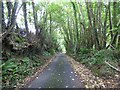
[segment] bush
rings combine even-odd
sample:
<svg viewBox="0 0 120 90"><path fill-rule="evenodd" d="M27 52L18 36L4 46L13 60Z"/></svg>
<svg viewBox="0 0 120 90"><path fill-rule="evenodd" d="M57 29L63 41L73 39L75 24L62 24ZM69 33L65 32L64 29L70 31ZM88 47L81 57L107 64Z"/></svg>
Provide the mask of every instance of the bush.
<svg viewBox="0 0 120 90"><path fill-rule="evenodd" d="M33 56L32 59L32 63L33 67L37 67L43 65L45 63L41 60L39 60L41 59L35 56Z"/></svg>
<svg viewBox="0 0 120 90"><path fill-rule="evenodd" d="M119 62L120 62L120 55L119 55L120 53L118 51L112 50L102 50L98 51L94 50L81 49L81 50L77 56L76 54L77 58L77 61L82 62L80 63L84 64L92 70L95 75L103 75L105 76L109 75L113 75L111 74L115 71L113 70L103 62L107 61L111 63L112 63L113 66L117 67Z"/></svg>
<svg viewBox="0 0 120 90"><path fill-rule="evenodd" d="M3 87L14 87L17 83L18 81L22 79L27 75L29 74L30 70L27 69L30 67L29 62L30 64L30 59L27 57L26 57L22 59L21 62L21 63L17 60L14 58L9 60L3 64L2 65L2 75Z"/></svg>
<svg viewBox="0 0 120 90"><path fill-rule="evenodd" d="M52 54L48 53L50 52L44 51L42 55L45 56L50 56Z"/></svg>
<svg viewBox="0 0 120 90"><path fill-rule="evenodd" d="M30 57L25 57L20 59L16 59L14 58L10 59L1 65L0 67L2 67L2 79L3 85L2 83L3 87L9 87L7 88L12 87L13 87L17 85L17 83L22 81L25 77L30 75L34 72L33 68L35 67L35 68L44 64L45 63L41 60L39 60L39 58L35 56L33 56L31 61L29 58Z"/></svg>
<svg viewBox="0 0 120 90"><path fill-rule="evenodd" d="M89 49L84 48L80 48L80 52L78 53L85 54L89 54L91 50Z"/></svg>

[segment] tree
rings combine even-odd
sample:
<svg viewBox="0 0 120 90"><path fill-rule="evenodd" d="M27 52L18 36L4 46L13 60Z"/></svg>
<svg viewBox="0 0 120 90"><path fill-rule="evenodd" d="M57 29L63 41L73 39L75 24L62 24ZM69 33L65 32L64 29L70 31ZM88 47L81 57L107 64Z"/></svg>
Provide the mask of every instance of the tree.
<svg viewBox="0 0 120 90"><path fill-rule="evenodd" d="M36 36L37 36L39 32L38 31L37 18L37 13L35 9L35 4L33 0L32 2L33 14L34 19L34 23L36 31Z"/></svg>
<svg viewBox="0 0 120 90"><path fill-rule="evenodd" d="M26 5L26 1L23 1L23 8L24 20L25 26L27 33L27 37L29 33L29 31L27 19L27 12Z"/></svg>
<svg viewBox="0 0 120 90"><path fill-rule="evenodd" d="M73 6L74 14L75 19L75 23L76 35L76 40L75 47L75 51L74 51L76 54L78 47L78 36L79 38L78 29L78 25L77 14L76 7L74 2L71 2Z"/></svg>
<svg viewBox="0 0 120 90"><path fill-rule="evenodd" d="M4 5L2 1L2 32L4 32L6 27L5 19L4 14Z"/></svg>

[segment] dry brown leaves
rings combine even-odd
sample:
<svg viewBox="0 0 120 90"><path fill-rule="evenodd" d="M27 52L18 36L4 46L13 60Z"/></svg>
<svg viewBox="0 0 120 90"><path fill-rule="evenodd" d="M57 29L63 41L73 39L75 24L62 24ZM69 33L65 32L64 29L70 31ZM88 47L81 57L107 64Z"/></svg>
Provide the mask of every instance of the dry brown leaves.
<svg viewBox="0 0 120 90"><path fill-rule="evenodd" d="M74 71L77 72L78 76L80 76L80 78L84 84L86 88L117 88L118 86L118 80L115 81L111 79L106 79L108 80L104 79L103 79L99 77L94 76L92 72L83 65L73 59L68 56L67 57L68 61L70 62L72 67L73 67ZM116 75L119 79L120 77L119 75Z"/></svg>

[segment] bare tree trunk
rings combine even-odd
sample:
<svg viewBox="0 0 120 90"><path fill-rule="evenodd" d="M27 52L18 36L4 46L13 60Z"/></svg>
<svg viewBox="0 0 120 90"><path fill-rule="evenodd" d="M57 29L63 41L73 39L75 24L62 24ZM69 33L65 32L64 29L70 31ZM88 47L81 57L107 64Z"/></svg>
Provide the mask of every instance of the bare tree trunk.
<svg viewBox="0 0 120 90"><path fill-rule="evenodd" d="M117 14L117 10L118 6L117 8L117 2L113 2L113 26L116 27L117 27L117 16L116 18Z"/></svg>
<svg viewBox="0 0 120 90"><path fill-rule="evenodd" d="M117 28L117 10L118 6L117 8L117 2L113 2L113 24L114 28ZM112 43L112 46L115 47L116 47L117 38L118 32L119 31L114 31L114 39Z"/></svg>
<svg viewBox="0 0 120 90"><path fill-rule="evenodd" d="M34 19L34 23L36 31L36 35L38 35L38 31L37 20L37 12L35 10L35 4L36 3L32 2L33 13Z"/></svg>
<svg viewBox="0 0 120 90"><path fill-rule="evenodd" d="M100 46L98 36L96 25L95 21L95 17L94 16L93 25L94 29L94 33L96 45L96 49L100 50Z"/></svg>
<svg viewBox="0 0 120 90"><path fill-rule="evenodd" d="M49 15L50 15L50 36L52 32L52 30L51 32L52 24L52 18L51 11Z"/></svg>
<svg viewBox="0 0 120 90"><path fill-rule="evenodd" d="M78 47L78 38L79 36L78 31L78 27L77 14L76 7L74 2L71 2L73 7L75 20L75 25L76 29L75 27L76 31L76 41L75 46L75 50L74 50L76 54Z"/></svg>
<svg viewBox="0 0 120 90"><path fill-rule="evenodd" d="M10 27L11 19L12 8L13 8L12 2L6 2L8 13L8 20L7 27Z"/></svg>
<svg viewBox="0 0 120 90"><path fill-rule="evenodd" d="M84 27L83 28L85 31L86 29L85 25L86 26L85 18L83 14L82 5L79 3L80 8L79 12L79 16L81 16L82 20L82 24L80 20L80 24Z"/></svg>
<svg viewBox="0 0 120 90"><path fill-rule="evenodd" d="M7 7L8 7L8 12L10 13L8 15L10 18L8 19L8 23L6 27L6 30L8 31L3 34L3 36L2 36L2 40L4 40L4 39L10 32L13 31L14 28L16 24L16 18L17 18L17 15L19 13L19 11L22 6L22 5L18 8L18 0L17 0L14 2L14 6L12 7L12 9L9 8L9 5L11 5L12 6L12 3L11 2L6 2L10 4L7 4ZM11 10L9 11L9 10ZM11 12L12 11L12 13ZM17 9L18 9L18 10Z"/></svg>
<svg viewBox="0 0 120 90"><path fill-rule="evenodd" d="M47 25L47 19L48 13L46 12L48 11L44 12L45 13L44 18L44 31L45 29L47 33L48 32L47 27L46 29Z"/></svg>
<svg viewBox="0 0 120 90"><path fill-rule="evenodd" d="M112 29L112 25L111 12L111 2L109 2L109 20L110 28L111 40L112 42L113 34Z"/></svg>
<svg viewBox="0 0 120 90"><path fill-rule="evenodd" d="M100 46L98 36L96 25L96 19L94 14L93 11L91 4L91 2L87 3L89 2L86 2L86 6L88 15L89 22L90 24L90 28L93 29L92 34L93 32L95 43L95 48L99 50L100 48Z"/></svg>
<svg viewBox="0 0 120 90"><path fill-rule="evenodd" d="M69 33L69 37L70 41L69 39L70 43L69 41L70 47L70 49L73 53L73 40L72 31L70 27L70 24L69 17L68 15L67 24Z"/></svg>
<svg viewBox="0 0 120 90"><path fill-rule="evenodd" d="M106 43L107 41L106 42L107 37L106 37L107 25L107 21L108 13L108 9L106 5L106 11L104 24L103 31L103 48L106 48ZM110 3L108 6L109 8Z"/></svg>
<svg viewBox="0 0 120 90"><path fill-rule="evenodd" d="M98 31L99 44L100 50L103 46L103 40L104 42L103 34L102 21L102 2L98 2L97 5L97 11L96 18L97 26L96 24Z"/></svg>
<svg viewBox="0 0 120 90"><path fill-rule="evenodd" d="M92 22L92 18L90 14L89 4L90 3L86 2L86 5L88 17L90 26L92 29L93 23Z"/></svg>
<svg viewBox="0 0 120 90"><path fill-rule="evenodd" d="M62 27L63 25L63 29L64 31L66 36L66 40L69 42L70 41L69 36L69 34L65 25L63 23Z"/></svg>
<svg viewBox="0 0 120 90"><path fill-rule="evenodd" d="M29 33L29 31L27 19L27 14L26 3L27 2L23 1L23 8L24 20L25 26L27 33L27 37Z"/></svg>
<svg viewBox="0 0 120 90"><path fill-rule="evenodd" d="M16 13L18 6L18 2L17 0L14 4L14 6L12 10L11 21L11 25L9 25L14 27L16 24Z"/></svg>
<svg viewBox="0 0 120 90"><path fill-rule="evenodd" d="M6 25L4 15L5 14L4 11L4 6L2 1L2 32L4 32L6 27Z"/></svg>

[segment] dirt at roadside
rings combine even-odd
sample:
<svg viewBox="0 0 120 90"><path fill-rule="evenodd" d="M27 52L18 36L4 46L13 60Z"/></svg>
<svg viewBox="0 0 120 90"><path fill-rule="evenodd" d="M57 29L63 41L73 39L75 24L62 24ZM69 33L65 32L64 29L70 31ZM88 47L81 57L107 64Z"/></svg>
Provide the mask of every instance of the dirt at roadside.
<svg viewBox="0 0 120 90"><path fill-rule="evenodd" d="M88 69L83 65L71 58L72 57L66 56L67 57L69 62L70 62L72 67L73 67L74 71L77 72L77 73L83 81L83 83L84 83L86 88L120 88L120 75L116 75L115 77L117 77L115 79L113 78L108 79L97 77L94 75L93 74L91 71L91 70Z"/></svg>

